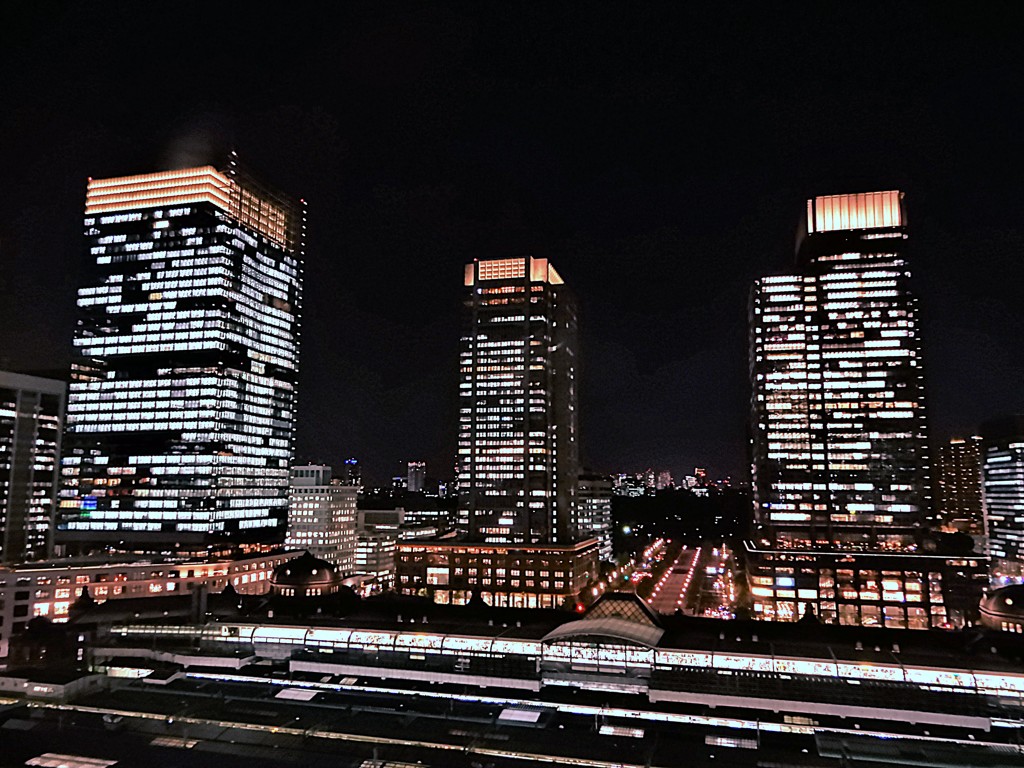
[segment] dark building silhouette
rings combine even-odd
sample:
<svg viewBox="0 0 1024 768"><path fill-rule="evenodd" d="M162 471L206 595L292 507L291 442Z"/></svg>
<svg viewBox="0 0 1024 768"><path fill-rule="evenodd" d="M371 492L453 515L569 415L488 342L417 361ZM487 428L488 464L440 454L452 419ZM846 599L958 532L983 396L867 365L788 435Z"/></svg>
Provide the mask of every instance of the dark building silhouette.
<svg viewBox="0 0 1024 768"><path fill-rule="evenodd" d="M979 435L966 438L952 438L948 443L942 444L938 450L936 472L937 524L946 530L958 531L977 536L985 536L982 484L982 439Z"/></svg>

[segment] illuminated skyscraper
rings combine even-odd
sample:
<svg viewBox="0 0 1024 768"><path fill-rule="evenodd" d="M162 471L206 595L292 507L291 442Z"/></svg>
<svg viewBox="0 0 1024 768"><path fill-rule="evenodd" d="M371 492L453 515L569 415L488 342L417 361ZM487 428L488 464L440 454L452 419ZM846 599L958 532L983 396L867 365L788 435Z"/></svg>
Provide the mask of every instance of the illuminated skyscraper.
<svg viewBox="0 0 1024 768"><path fill-rule="evenodd" d="M916 300L909 290L909 269L905 256L905 219L900 192L822 197L808 202L807 232L798 249L799 274L757 280L751 302L751 368L753 376L754 463L757 521L780 547L819 547L861 550L911 548L929 502L928 459Z"/></svg>
<svg viewBox="0 0 1024 768"><path fill-rule="evenodd" d="M490 542L567 544L576 541L576 490L578 469L576 363L576 304L555 269L545 259L524 257L475 261L465 267L468 323L462 340L460 360L459 523L472 539Z"/></svg>
<svg viewBox="0 0 1024 768"><path fill-rule="evenodd" d="M495 606L550 608L573 603L598 574L599 541L591 536L580 541L577 499L578 464L575 301L547 259L523 257L475 261L465 268L467 320L460 351L457 538L398 542L396 588L400 593L428 596L441 603L465 604L475 596Z"/></svg>
<svg viewBox="0 0 1024 768"><path fill-rule="evenodd" d="M932 504L917 301L909 289L910 272L906 257L906 216L901 192L823 196L808 201L795 274L762 278L753 285L750 308L750 371L755 537L749 559L755 611L763 618L794 620L810 610L827 622L921 628L958 622L943 597L943 558L906 555L927 549L923 533ZM961 571L976 573L977 562Z"/></svg>
<svg viewBox="0 0 1024 768"><path fill-rule="evenodd" d="M936 523L945 529L958 531L977 536L985 536L985 531L982 496L982 439L979 435L967 438L954 438L939 447L937 459L937 518Z"/></svg>
<svg viewBox="0 0 1024 768"><path fill-rule="evenodd" d="M1024 581L1024 414L987 422L981 428L984 445L984 495L988 527L992 574L997 583Z"/></svg>
<svg viewBox="0 0 1024 768"><path fill-rule="evenodd" d="M52 540L65 402L66 384L61 381L0 371L0 564L12 564L49 557Z"/></svg>
<svg viewBox="0 0 1024 768"><path fill-rule="evenodd" d="M426 463L421 461L407 462L407 490L411 492L424 492L426 481Z"/></svg>
<svg viewBox="0 0 1024 768"><path fill-rule="evenodd" d="M304 206L255 183L239 169L233 157L223 170L208 166L135 176L88 181L84 229L89 258L78 300L80 316L73 343L88 375L77 377L70 386L58 537L70 550L111 545L142 551L189 550L227 542L281 542L284 536L288 501L288 468L293 449L304 238Z"/></svg>

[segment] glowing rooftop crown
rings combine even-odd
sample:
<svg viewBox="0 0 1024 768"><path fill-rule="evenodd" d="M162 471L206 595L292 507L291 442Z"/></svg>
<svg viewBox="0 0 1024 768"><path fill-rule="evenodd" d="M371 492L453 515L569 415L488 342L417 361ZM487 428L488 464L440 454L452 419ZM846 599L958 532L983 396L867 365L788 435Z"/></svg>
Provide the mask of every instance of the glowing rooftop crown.
<svg viewBox="0 0 1024 768"><path fill-rule="evenodd" d="M290 249L295 247L295 213L266 194L242 184L232 175L219 171L211 165L149 174L101 179L89 179L86 200L86 215L205 202L211 203L243 224L250 227L277 244Z"/></svg>
<svg viewBox="0 0 1024 768"><path fill-rule="evenodd" d="M807 201L807 232L814 233L847 230L899 227L906 225L906 218L902 203L904 193L897 191L876 192L822 196Z"/></svg>

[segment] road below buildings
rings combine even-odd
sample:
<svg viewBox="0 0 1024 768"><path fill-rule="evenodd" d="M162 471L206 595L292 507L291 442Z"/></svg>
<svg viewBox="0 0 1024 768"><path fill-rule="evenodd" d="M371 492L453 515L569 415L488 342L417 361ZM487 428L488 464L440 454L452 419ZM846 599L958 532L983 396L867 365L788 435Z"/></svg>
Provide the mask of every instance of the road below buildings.
<svg viewBox="0 0 1024 768"><path fill-rule="evenodd" d="M690 588L691 607L693 615L724 619L734 618L736 597L733 570L735 566L731 551L726 546L712 547L704 546L702 559L695 568L694 582Z"/></svg>
<svg viewBox="0 0 1024 768"><path fill-rule="evenodd" d="M655 612L668 614L680 610L685 612L688 606L689 594L697 567L701 561L701 553L702 549L699 547L695 549L685 548L680 552L675 561L664 573L647 600L648 604Z"/></svg>

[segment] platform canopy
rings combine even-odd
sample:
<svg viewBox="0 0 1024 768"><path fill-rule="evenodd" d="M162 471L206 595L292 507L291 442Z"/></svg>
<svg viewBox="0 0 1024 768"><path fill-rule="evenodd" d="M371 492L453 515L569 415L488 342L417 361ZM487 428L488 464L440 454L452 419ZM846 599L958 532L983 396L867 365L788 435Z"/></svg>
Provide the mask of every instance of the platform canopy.
<svg viewBox="0 0 1024 768"><path fill-rule="evenodd" d="M586 618L561 625L550 632L541 640L543 644L600 641L606 642L611 641L650 648L656 648L665 631L660 628L649 624L643 624L619 618Z"/></svg>

